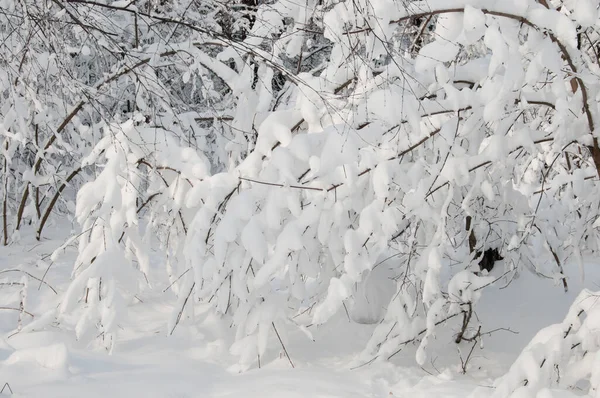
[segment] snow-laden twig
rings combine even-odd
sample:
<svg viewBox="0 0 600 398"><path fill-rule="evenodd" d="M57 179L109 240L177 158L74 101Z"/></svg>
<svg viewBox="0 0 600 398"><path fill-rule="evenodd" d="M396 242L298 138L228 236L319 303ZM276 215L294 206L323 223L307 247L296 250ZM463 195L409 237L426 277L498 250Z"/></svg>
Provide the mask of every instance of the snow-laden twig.
<svg viewBox="0 0 600 398"><path fill-rule="evenodd" d="M22 273L43 284L53 291L54 294L58 294L58 293L53 287L43 280L37 277L26 271L19 269L7 269L3 270L0 270L0 274L12 272L18 272Z"/></svg>
<svg viewBox="0 0 600 398"><path fill-rule="evenodd" d="M186 295L182 305L179 311L175 322L172 328L169 333L169 335L173 335L175 328L176 328L180 321L184 311L187 303L195 287L195 282L194 282L189 290L188 294Z"/></svg>
<svg viewBox="0 0 600 398"><path fill-rule="evenodd" d="M276 327L273 321L272 324L272 325L278 339L285 354L285 355L289 362L292 368L296 368L295 367L290 357L286 347L282 340Z"/></svg>

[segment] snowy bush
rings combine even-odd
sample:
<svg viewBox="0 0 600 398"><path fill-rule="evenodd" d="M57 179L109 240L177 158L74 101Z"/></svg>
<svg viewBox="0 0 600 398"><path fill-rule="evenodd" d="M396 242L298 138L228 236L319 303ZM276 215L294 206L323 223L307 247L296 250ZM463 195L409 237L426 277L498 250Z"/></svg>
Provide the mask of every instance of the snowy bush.
<svg viewBox="0 0 600 398"><path fill-rule="evenodd" d="M74 215L81 228L72 281L57 315L81 337L101 335L108 348L114 346L118 320L138 293L153 288L148 281L152 243L158 242L164 256L165 282L178 297L166 329L170 335L200 301L212 305L215 312L231 319L237 342L231 347L245 370L260 360L271 341L285 346L287 331L297 328L308 334L345 308L356 322L378 323L363 355L365 361L390 358L409 343L419 343L416 359L422 365L438 327L452 328L455 342L478 339L477 301L486 288L504 276L513 277L525 269L569 287L562 267L598 250L600 148L597 135L598 105L598 1L493 0L365 1L234 1L230 10L219 2L54 2L44 9L32 1L3 0L14 11L0 26L15 55L25 47L34 54L8 59L0 72L0 82L6 102L1 109L4 244L25 219L37 225L38 239L53 210ZM47 21L48 41L27 38L37 20ZM20 35L10 35L11 17L23 22ZM501 259L489 275L479 266Z"/></svg>
<svg viewBox="0 0 600 398"><path fill-rule="evenodd" d="M496 388L492 397L535 397L543 389L551 386L568 388L581 387L592 397L600 397L600 309L599 294L584 289L579 295L571 307L563 322L543 329L538 333L523 351L512 366L507 374L496 381Z"/></svg>

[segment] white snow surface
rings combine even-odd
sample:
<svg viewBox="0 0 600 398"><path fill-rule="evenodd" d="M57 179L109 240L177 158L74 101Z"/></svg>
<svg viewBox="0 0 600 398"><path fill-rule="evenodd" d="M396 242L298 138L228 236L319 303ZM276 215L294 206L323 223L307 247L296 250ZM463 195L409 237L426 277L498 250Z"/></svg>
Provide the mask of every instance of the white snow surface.
<svg viewBox="0 0 600 398"><path fill-rule="evenodd" d="M173 335L168 337L165 322L175 304L175 297L162 290L167 286L153 286L130 309L127 319L118 319L121 334L111 354L95 346L85 346L54 321L54 314L60 303L51 288L61 293L67 289L74 249L67 248L52 265L48 256L61 242L50 240L39 243L25 236L18 245L0 248L0 279L22 281L21 269L40 279L50 265L43 284L37 290L38 281L30 279L31 288L27 300L28 309L35 317L33 322L27 318L21 331L16 330L18 312L0 310L0 389L8 382L1 396L58 398L77 397L107 397L116 398L149 397L291 398L300 397L342 398L367 397L419 397L480 398L493 396L495 379L505 374L518 355L541 328L563 321L572 302L582 288L577 266L568 267L565 272L569 278L569 292L565 293L561 286L524 273L507 285L504 279L484 292L478 304L486 330L505 328L484 339L485 351L476 346L467 375L463 376L457 351L468 353L470 344L458 346L452 342L451 325L438 331L428 342L436 354L420 367L413 361L418 344L408 346L390 361L377 361L365 366L357 356L365 346L375 326L351 322L342 309L326 325L309 327L304 333L294 327L284 339L293 367L271 332L269 346L261 359L261 366L239 373L235 356L227 350L235 335L228 318L219 318L206 307L196 304L193 315L183 318ZM600 279L597 264L587 261L585 285L597 289ZM574 391L543 389L537 397L572 397L581 395ZM13 301L19 288L2 286L0 290L0 306ZM65 234L64 229L49 231L49 235ZM154 263L149 276L161 269ZM376 299L377 292L361 292Z"/></svg>

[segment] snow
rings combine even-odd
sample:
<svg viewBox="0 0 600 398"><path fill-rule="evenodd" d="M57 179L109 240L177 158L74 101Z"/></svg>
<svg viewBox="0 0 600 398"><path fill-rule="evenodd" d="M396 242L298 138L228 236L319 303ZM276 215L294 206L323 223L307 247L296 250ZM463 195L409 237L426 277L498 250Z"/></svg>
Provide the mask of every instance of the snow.
<svg viewBox="0 0 600 398"><path fill-rule="evenodd" d="M574 17L583 27L587 27L592 26L597 22L598 16L598 12L597 5L595 5L593 0L578 0L575 4L574 13Z"/></svg>
<svg viewBox="0 0 600 398"><path fill-rule="evenodd" d="M5 247L0 248L0 378L19 396L358 396L539 397L568 396L581 391L597 396L600 378L598 287L598 171L589 155L598 111L597 0L438 0L272 1L225 8L218 1L190 2L185 9L177 2L156 2L144 12L121 0L104 7L75 2L57 14L60 4L49 3L48 13L58 17L38 25L34 0L0 0L10 12L0 14L0 31L7 54L0 75L5 102L0 106L1 170ZM503 256L490 271L484 252L497 247ZM74 17L86 14L85 29Z"/></svg>
<svg viewBox="0 0 600 398"><path fill-rule="evenodd" d="M434 69L437 64L453 60L457 55L459 51L459 46L451 42L447 43L437 42L438 41L425 45L417 58L415 69L420 73L425 73Z"/></svg>
<svg viewBox="0 0 600 398"><path fill-rule="evenodd" d="M376 291L386 279L385 263L381 263L361 288L361 294L371 298L361 304L357 302L350 308L353 317L373 316L371 322L349 323L344 312L335 314L332 308L324 307L315 313L315 322L334 316L326 327L313 326L292 331L284 342L295 367L291 368L272 328L265 336L269 344L262 343L261 368L237 373L237 359L226 349L233 334L227 322L216 316L204 305L195 306L194 317L203 319L201 325L184 318L169 338L165 332L163 317L176 303L148 290L118 323L124 330L112 354L76 340L73 335L54 327L42 329L54 316L54 311L44 314L26 330L13 334L14 317L0 312L0 327L3 333L0 343L0 383L8 382L17 397L103 397L128 398L132 396L167 397L346 397L429 396L464 397L489 397L492 379L501 374L540 327L561 321L576 293L564 294L561 289L524 273L504 289L494 288L479 301L483 323L489 328L508 327L519 334L499 331L485 339L487 355L478 354L472 359L474 366L485 364L487 370L464 376L460 373L454 346L439 351L434 362L422 358L422 368L416 367L410 358L404 355L391 363L379 362L352 371L357 355L365 344L378 318ZM3 267L30 263L27 269L35 275L44 271L36 265L36 258L59 242L47 241L39 247L29 241L26 236L23 243L26 255L17 247L1 248L0 253ZM68 250L47 275L48 284L62 291L69 277ZM55 296L50 289L31 291L32 308L45 308L45 302L55 302ZM350 293L344 281L333 280L330 286L330 295L343 299ZM564 390L554 389L539 393L566 398L575 395ZM444 332L428 340L432 346L447 346ZM464 287L467 280L478 280L473 276L455 277L451 286ZM588 284L597 284L599 274L591 271ZM569 279L572 292L578 291L577 278ZM533 283L539 284L537 289L522 289ZM576 277L577 270L570 268L570 276ZM158 271L153 260L152 272ZM265 307L266 314L273 312Z"/></svg>
<svg viewBox="0 0 600 398"><path fill-rule="evenodd" d="M480 39L485 32L485 17L482 11L471 6L467 5L464 10L464 19L463 23L464 27L464 33L466 37L467 43L473 43Z"/></svg>
<svg viewBox="0 0 600 398"><path fill-rule="evenodd" d="M266 257L267 251L267 244L257 220L253 219L245 226L241 234L241 241L244 246L252 255L253 259L259 263L263 263Z"/></svg>

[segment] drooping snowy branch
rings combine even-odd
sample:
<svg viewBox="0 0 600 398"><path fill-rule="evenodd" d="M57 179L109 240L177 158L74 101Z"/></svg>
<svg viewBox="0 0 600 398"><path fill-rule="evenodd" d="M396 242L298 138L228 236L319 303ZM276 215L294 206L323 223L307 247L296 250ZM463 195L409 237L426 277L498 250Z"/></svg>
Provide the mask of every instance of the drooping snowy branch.
<svg viewBox="0 0 600 398"><path fill-rule="evenodd" d="M598 251L598 173L600 165L596 126L598 115L597 2L452 0L448 1L271 1L259 5L237 0L230 10L218 2L138 2L131 4L81 0L55 2L46 10L25 2L31 12L11 17L28 22L52 20L57 31L46 29L50 43L23 41L44 24L20 24L21 34L12 36L1 26L15 55L26 46L29 56L7 58L0 82L10 101L0 109L4 120L1 128L6 239L28 221L38 225L38 239L54 213L72 212L82 229L73 282L63 300L61 316L78 313L75 329L82 339L98 325L110 348L114 344L118 318L137 292L148 288L150 241L159 242L166 273L165 290L178 296L167 329L171 335L199 301L210 303L218 314L232 318L237 340L232 349L245 369L266 353L268 344L286 345L286 329L320 327L345 306L353 320L378 323L363 358L388 359L411 342L418 343L417 360L425 361L428 344L438 327L454 328L456 342L468 341L480 294L501 275L527 270L566 283L563 268L586 252ZM363 309L360 295L369 296L369 283L378 286L377 308Z"/></svg>

